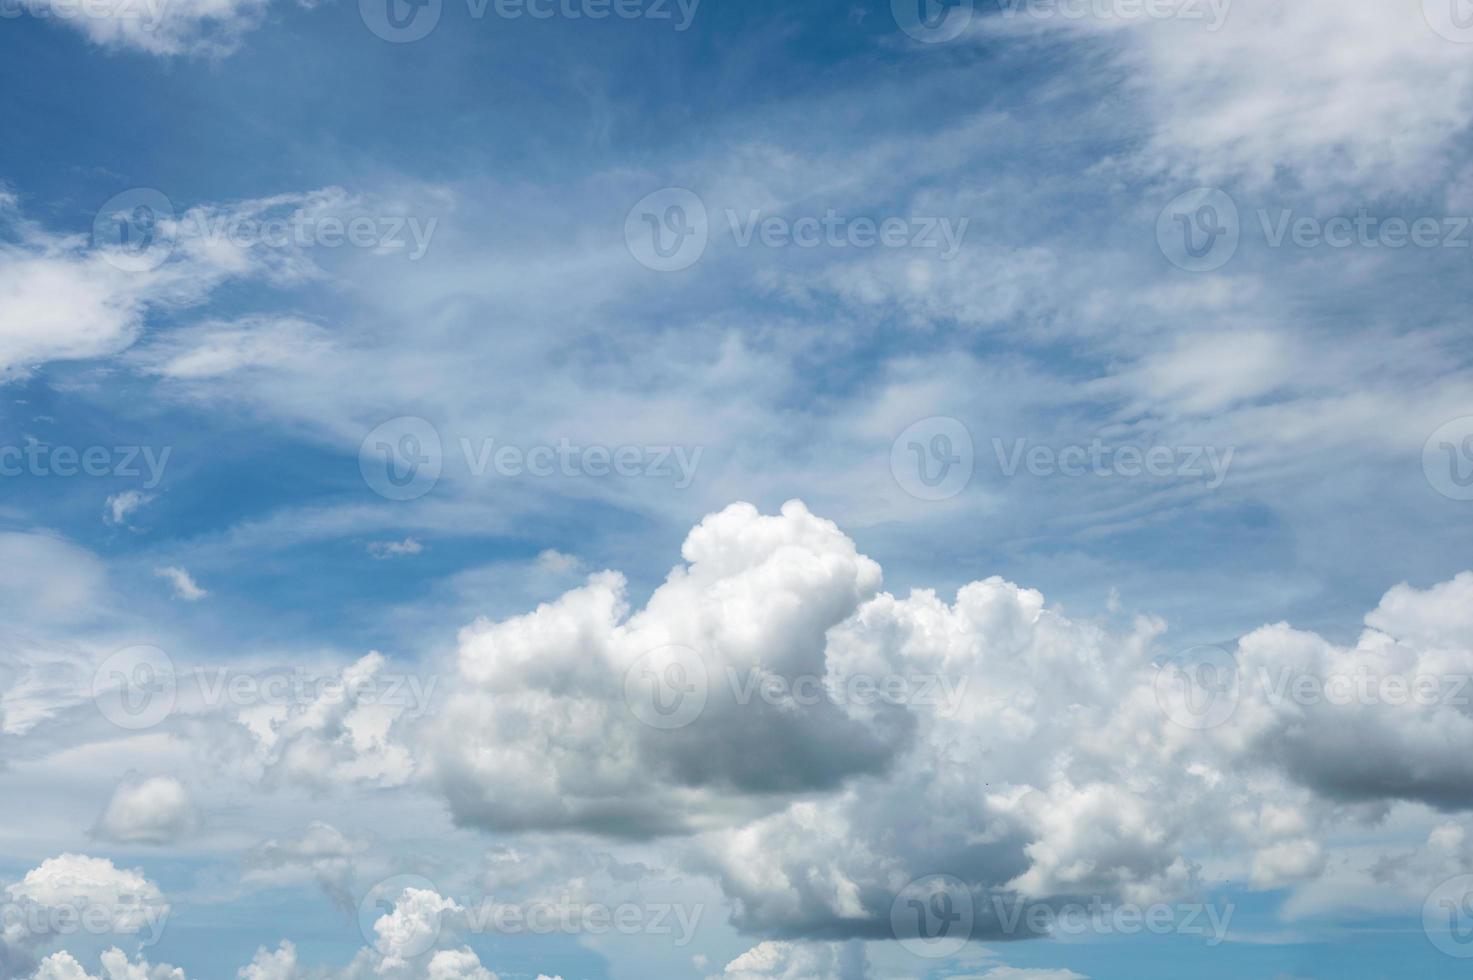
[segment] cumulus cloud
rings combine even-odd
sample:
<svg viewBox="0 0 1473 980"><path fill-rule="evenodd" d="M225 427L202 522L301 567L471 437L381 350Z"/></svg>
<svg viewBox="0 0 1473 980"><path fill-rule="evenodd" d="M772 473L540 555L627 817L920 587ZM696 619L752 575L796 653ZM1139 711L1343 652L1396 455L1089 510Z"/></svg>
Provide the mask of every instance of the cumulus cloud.
<svg viewBox="0 0 1473 980"><path fill-rule="evenodd" d="M169 844L174 842L189 832L195 824L196 816L188 791L178 779L166 776L143 778L131 772L116 788L94 829L94 834L103 839L119 843Z"/></svg>
<svg viewBox="0 0 1473 980"><path fill-rule="evenodd" d="M164 964L151 966L142 956L131 962L124 952L114 946L101 954L101 974L95 977L87 973L76 959L69 952L61 951L46 957L34 975L33 980L186 980L184 971Z"/></svg>
<svg viewBox="0 0 1473 980"><path fill-rule="evenodd" d="M674 569L642 610L630 614L624 577L608 571L530 614L497 623L481 620L461 632L457 684L434 731L433 772L460 821L500 829L578 827L634 836L694 827L702 822L770 807L785 793L836 787L846 776L882 771L907 737L910 721L903 710L856 713L826 702L801 711L750 696L750 687L774 674L824 676L823 635L880 586L879 568L833 525L794 501L769 518L749 505L735 505L704 520L687 538L682 552L687 564ZM710 681L699 724L671 733L641 721L625 698L634 689L658 696L648 683L701 674Z"/></svg>
<svg viewBox="0 0 1473 980"><path fill-rule="evenodd" d="M715 876L731 901L737 927L781 939L890 938L892 904L908 883L939 870L964 883L977 907L976 935L1019 935L992 900L1051 905L1085 894L1144 904L1203 894L1200 859L1223 850L1239 854L1244 876L1262 888L1284 888L1320 876L1329 857L1314 841L1342 822L1361 818L1354 806L1403 800L1461 809L1473 804L1473 771L1455 747L1471 721L1456 704L1381 696L1366 703L1304 702L1284 695L1278 672L1327 687L1343 673L1414 679L1473 675L1473 652L1462 615L1468 577L1423 592L1399 586L1368 619L1398 635L1371 628L1349 649L1284 625L1263 627L1222 653L1236 700L1232 714L1202 725L1174 684L1197 676L1166 660L1165 624L1148 616L1114 627L1069 619L1032 590L995 578L967 584L950 603L923 589L901 598L880 591L880 571L833 525L792 502L774 517L737 504L698 524L683 547L684 560L638 611L629 610L622 577L607 571L528 615L463 630L450 708L423 740L427 763L458 820L498 830L559 827L632 835L694 833L686 862ZM705 680L705 709L673 728L641 718L642 655L674 643L697 654L654 661L655 677ZM728 682L731 669L782 682L747 698ZM853 698L855 679L896 685L893 697ZM800 700L796 678L818 676L824 697Z"/></svg>
<svg viewBox="0 0 1473 980"><path fill-rule="evenodd" d="M150 944L158 940L171 909L158 887L138 870L118 869L110 860L69 853L47 860L27 873L22 880L6 887L11 913L3 924L3 945L25 950L67 932L67 920L56 915L58 911L91 917L83 920L103 923L106 932L118 936L136 936Z"/></svg>

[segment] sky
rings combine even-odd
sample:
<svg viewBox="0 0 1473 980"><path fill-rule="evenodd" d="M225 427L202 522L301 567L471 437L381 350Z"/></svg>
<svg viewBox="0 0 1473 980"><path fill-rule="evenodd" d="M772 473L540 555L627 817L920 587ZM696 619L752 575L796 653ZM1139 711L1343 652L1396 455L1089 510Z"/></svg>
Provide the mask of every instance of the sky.
<svg viewBox="0 0 1473 980"><path fill-rule="evenodd" d="M808 0L0 0L0 958L0 980L1027 980L1465 976L1473 948L1473 353L1464 311L1473 291L1473 8L1464 0Z"/></svg>

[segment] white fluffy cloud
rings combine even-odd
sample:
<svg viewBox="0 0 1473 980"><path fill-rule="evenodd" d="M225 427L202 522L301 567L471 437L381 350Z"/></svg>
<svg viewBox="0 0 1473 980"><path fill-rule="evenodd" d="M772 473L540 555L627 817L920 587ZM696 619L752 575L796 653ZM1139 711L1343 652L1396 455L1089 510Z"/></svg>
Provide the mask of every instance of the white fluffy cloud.
<svg viewBox="0 0 1473 980"><path fill-rule="evenodd" d="M195 824L196 816L188 791L178 779L167 776L144 778L130 773L116 788L95 828L97 836L113 842L163 844L172 843L187 833Z"/></svg>
<svg viewBox="0 0 1473 980"><path fill-rule="evenodd" d="M902 599L880 591L879 570L835 527L792 502L776 517L736 504L693 529L679 565L641 610L629 611L621 577L607 572L528 615L463 630L452 703L423 748L458 819L496 829L565 827L635 835L697 832L688 860L720 879L739 928L783 936L886 938L892 901L909 881L940 871L962 880L978 898L978 935L1003 930L983 899L997 894L1043 904L1093 894L1147 904L1201 892L1200 859L1224 851L1240 855L1242 876L1265 888L1283 888L1321 875L1329 857L1315 840L1362 815L1355 807L1407 801L1461 809L1473 801L1473 769L1455 748L1473 737L1468 718L1455 704L1397 700L1393 691L1417 678L1473 676L1473 644L1463 614L1471 575L1426 591L1396 588L1368 619L1395 633L1371 628L1349 649L1281 624L1254 631L1222 655L1236 680L1237 710L1211 727L1181 713L1178 667L1157 665L1172 650L1159 620L1141 617L1122 629L1069 619L1032 591L996 578L965 585L951 604L924 590ZM675 642L697 650L707 677L705 709L685 726L666 730L642 723L625 683L645 652ZM1342 673L1401 679L1366 703L1300 702L1282 691L1279 671L1328 691ZM856 679L907 682L894 701L850 698ZM746 671L783 681L775 698L735 696ZM819 677L826 695L810 703L794 696L805 673Z"/></svg>
<svg viewBox="0 0 1473 980"><path fill-rule="evenodd" d="M47 860L5 889L9 897L8 912L0 938L5 946L26 951L75 929L78 920L95 932L121 937L137 935L151 942L157 941L171 909L158 887L138 870L118 869L110 860L67 853Z"/></svg>
<svg viewBox="0 0 1473 980"><path fill-rule="evenodd" d="M702 521L683 544L686 565L675 569L642 610L630 615L623 576L608 571L528 615L497 623L480 621L462 631L456 683L434 734L436 775L459 820L499 829L579 827L633 835L684 829L771 807L781 794L836 787L846 776L883 771L911 724L903 710L851 713L825 703L800 712L737 694L770 674L824 676L823 636L879 588L880 571L834 526L793 501L778 516L764 517L749 505L735 505ZM642 723L626 700L628 690L647 681L646 668L666 677L704 675L707 695L700 724L673 733Z"/></svg>

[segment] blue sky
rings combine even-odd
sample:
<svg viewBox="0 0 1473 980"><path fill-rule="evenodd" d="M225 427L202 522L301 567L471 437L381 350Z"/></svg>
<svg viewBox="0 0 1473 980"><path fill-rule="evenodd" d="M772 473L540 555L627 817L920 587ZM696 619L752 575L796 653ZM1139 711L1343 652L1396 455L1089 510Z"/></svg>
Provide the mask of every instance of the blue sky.
<svg viewBox="0 0 1473 980"><path fill-rule="evenodd" d="M1460 975L1469 888L1473 645L1473 363L1464 316L1473 251L1473 35L1460 0L1408 0L1348 10L1330 0L973 0L842 3L389 0L17 0L0 11L0 595L0 786L14 816L0 830L0 978L230 978L726 977L977 977L1024 980L1158 976L1379 977ZM1055 917L1080 902L1170 911L1171 929L1001 936L980 911L1003 899ZM645 915L628 934L481 929L476 912L557 902ZM968 941L944 954L893 925L908 889L939 874L967 914ZM1190 698L1223 694L1186 668L1210 648L1232 674L1231 716L1205 724ZM161 937L117 917L120 889L163 911ZM111 910L108 930L57 934L62 907ZM896 703L856 704L853 679L905 682ZM699 914L680 942L647 922L654 906ZM1180 924L1189 909L1232 912L1213 942ZM824 689L815 704L760 693L732 678ZM689 683L703 706L668 727L663 697ZM1346 704L1323 693L1350 674L1375 682ZM940 679L960 700L936 705L918 682ZM1388 685L1424 682L1436 696L1409 702Z"/></svg>

